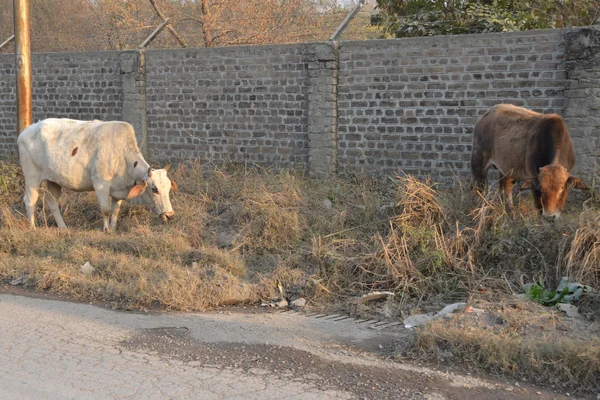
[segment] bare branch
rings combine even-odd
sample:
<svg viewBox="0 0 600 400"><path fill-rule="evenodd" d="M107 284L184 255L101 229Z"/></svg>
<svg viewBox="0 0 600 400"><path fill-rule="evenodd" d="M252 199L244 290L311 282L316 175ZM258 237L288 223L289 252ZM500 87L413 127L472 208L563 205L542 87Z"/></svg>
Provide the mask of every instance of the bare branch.
<svg viewBox="0 0 600 400"><path fill-rule="evenodd" d="M167 28L182 46L186 49L187 45L185 41L175 30L172 26L171 24L167 24ZM157 14L163 21L163 23L167 19L160 9L159 8L156 2L156 0L149 0L150 4L152 5L155 10Z"/></svg>

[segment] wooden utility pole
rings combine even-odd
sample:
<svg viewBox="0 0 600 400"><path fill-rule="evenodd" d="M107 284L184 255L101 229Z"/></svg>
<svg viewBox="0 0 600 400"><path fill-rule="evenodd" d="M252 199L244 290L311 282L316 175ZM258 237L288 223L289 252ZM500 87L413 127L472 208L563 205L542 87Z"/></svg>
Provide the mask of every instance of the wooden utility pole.
<svg viewBox="0 0 600 400"><path fill-rule="evenodd" d="M14 0L14 22L17 84L16 90L17 100L17 134L19 134L27 127L32 124L32 83L31 68L30 45L30 9L29 0Z"/></svg>

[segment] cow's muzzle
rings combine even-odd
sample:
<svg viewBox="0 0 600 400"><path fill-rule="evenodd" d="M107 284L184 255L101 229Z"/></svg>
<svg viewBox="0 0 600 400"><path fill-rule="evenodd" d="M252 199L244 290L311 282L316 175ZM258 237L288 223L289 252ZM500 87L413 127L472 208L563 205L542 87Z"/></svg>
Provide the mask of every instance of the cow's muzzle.
<svg viewBox="0 0 600 400"><path fill-rule="evenodd" d="M168 211L170 212L166 212L162 214L161 213L161 218L166 222L170 220L174 217L175 214L174 211Z"/></svg>
<svg viewBox="0 0 600 400"><path fill-rule="evenodd" d="M549 212L545 212L544 210L543 214L542 214L544 218L549 219L558 220L560 216L560 211Z"/></svg>

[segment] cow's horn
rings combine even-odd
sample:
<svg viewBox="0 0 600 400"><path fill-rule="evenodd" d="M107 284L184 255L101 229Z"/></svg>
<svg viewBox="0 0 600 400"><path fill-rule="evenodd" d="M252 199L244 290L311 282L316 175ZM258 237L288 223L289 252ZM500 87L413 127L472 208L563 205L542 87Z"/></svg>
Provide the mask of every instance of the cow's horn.
<svg viewBox="0 0 600 400"><path fill-rule="evenodd" d="M169 162L165 165L164 169L166 172L170 169L171 165L171 163Z"/></svg>
<svg viewBox="0 0 600 400"><path fill-rule="evenodd" d="M152 168L150 167L149 166L147 174L149 178L150 176L151 178L152 172Z"/></svg>

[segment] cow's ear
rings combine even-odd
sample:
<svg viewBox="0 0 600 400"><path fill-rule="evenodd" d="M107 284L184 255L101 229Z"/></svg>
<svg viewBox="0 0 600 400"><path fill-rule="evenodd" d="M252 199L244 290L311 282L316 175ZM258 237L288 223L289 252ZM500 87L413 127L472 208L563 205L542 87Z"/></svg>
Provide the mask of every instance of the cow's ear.
<svg viewBox="0 0 600 400"><path fill-rule="evenodd" d="M590 188L582 181L578 178L571 175L570 175L566 183L574 188L582 190L590 190Z"/></svg>
<svg viewBox="0 0 600 400"><path fill-rule="evenodd" d="M139 184L134 186L130 191L127 197L127 200L142 195L145 191L147 187L147 182L143 182Z"/></svg>
<svg viewBox="0 0 600 400"><path fill-rule="evenodd" d="M518 189L520 191L531 190L533 187L533 181L532 179L528 179L521 184Z"/></svg>
<svg viewBox="0 0 600 400"><path fill-rule="evenodd" d="M178 186L175 181L171 181L171 189L174 193L175 192L178 190Z"/></svg>

